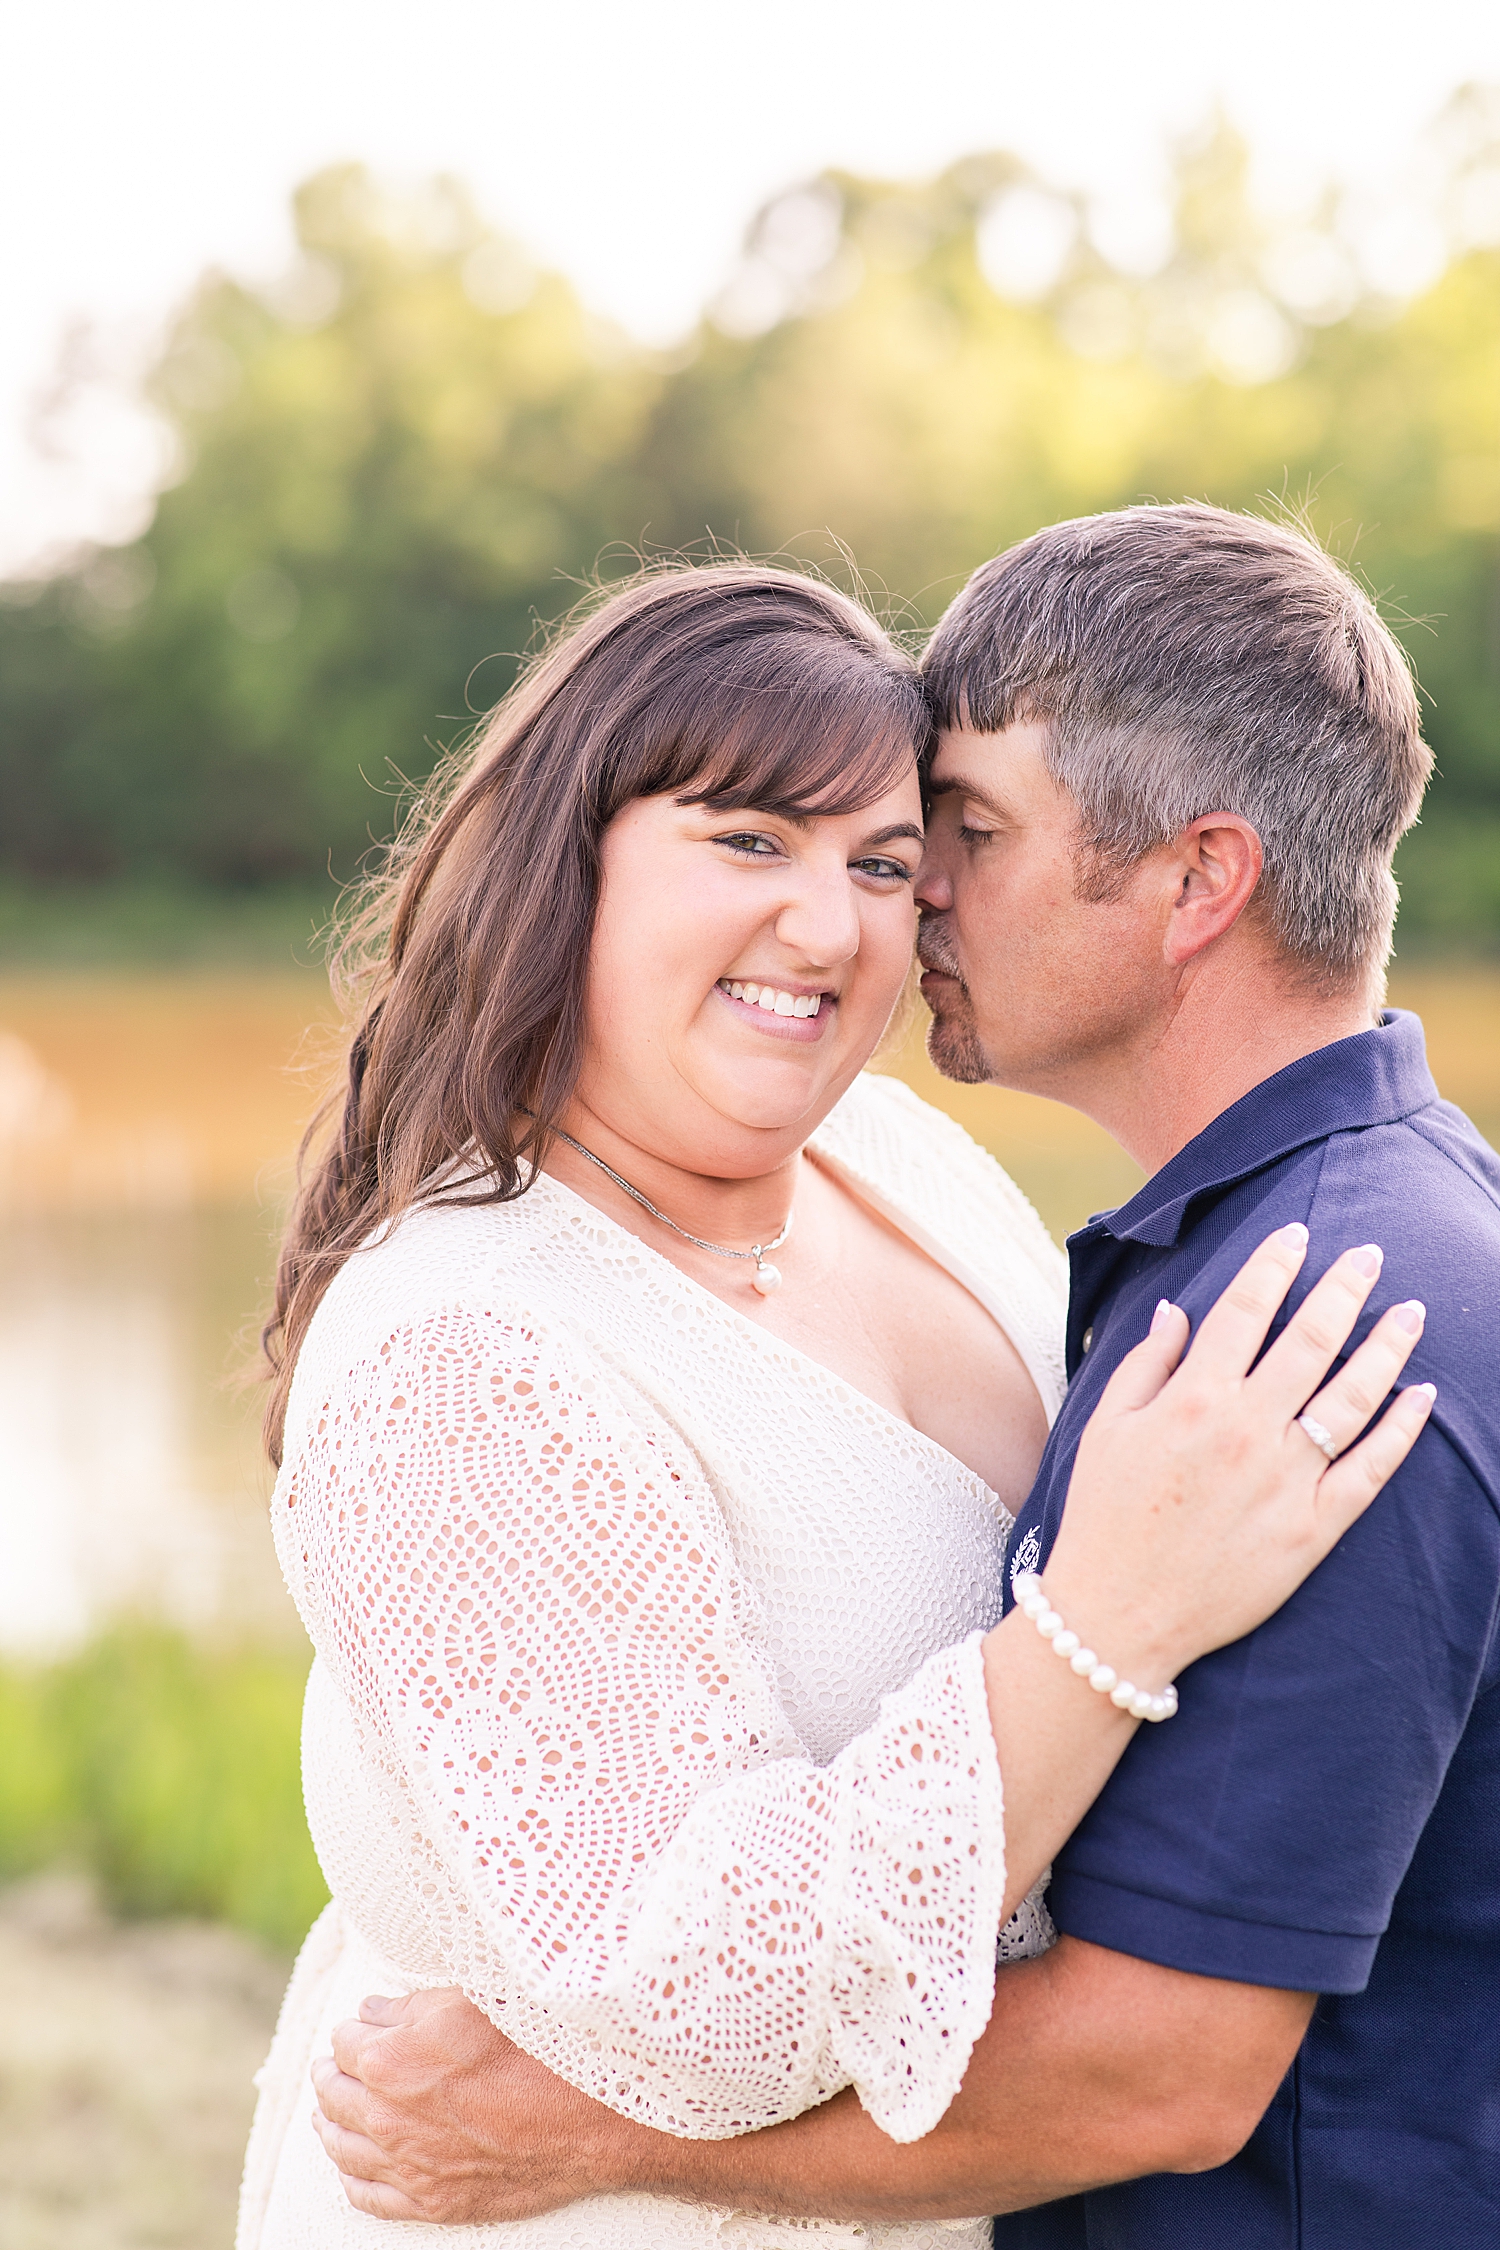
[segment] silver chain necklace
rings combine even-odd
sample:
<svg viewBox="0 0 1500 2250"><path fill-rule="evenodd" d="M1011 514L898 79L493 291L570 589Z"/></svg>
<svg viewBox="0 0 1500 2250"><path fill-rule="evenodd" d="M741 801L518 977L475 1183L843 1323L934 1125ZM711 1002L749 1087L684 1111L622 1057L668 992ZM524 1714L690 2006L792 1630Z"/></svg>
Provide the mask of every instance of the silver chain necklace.
<svg viewBox="0 0 1500 2250"><path fill-rule="evenodd" d="M781 1286L782 1274L776 1266L768 1262L767 1253L779 1249L789 1237L793 1226L794 1211L790 1211L783 1227L774 1239L745 1251L727 1247L693 1235L659 1209L640 1191L602 1159L561 1128L555 1126L550 1129L560 1139L606 1174L616 1185L654 1218L697 1247L724 1258L755 1261L756 1267L751 1284L760 1295L769 1296Z"/></svg>

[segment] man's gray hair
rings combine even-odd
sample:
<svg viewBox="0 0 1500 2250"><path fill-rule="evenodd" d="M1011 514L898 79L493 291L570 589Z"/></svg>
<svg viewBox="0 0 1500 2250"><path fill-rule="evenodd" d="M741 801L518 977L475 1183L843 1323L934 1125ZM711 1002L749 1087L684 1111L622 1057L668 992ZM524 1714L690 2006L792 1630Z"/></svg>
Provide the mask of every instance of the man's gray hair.
<svg viewBox="0 0 1500 2250"><path fill-rule="evenodd" d="M1379 974L1388 955L1398 896L1390 865L1397 841L1416 818L1430 767L1411 670L1399 645L1353 577L1298 529L1200 504L1137 507L1049 526L979 569L938 624L923 665L939 724L991 731L1025 719L1042 724L1049 770L1077 803L1086 855L1079 886L1083 896L1110 897L1136 860L1209 812L1232 812L1254 825L1264 848L1262 893L1270 929L1287 952L1324 980Z"/></svg>

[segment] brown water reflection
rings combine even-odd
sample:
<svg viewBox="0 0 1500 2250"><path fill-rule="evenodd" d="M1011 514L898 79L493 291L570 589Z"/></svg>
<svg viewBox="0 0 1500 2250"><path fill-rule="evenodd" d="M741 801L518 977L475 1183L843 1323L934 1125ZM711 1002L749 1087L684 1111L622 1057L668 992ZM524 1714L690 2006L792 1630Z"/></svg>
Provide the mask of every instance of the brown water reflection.
<svg viewBox="0 0 1500 2250"><path fill-rule="evenodd" d="M46 1651L78 1642L109 1612L136 1606L201 1629L265 1636L297 1631L271 1555L264 1505L270 1479L257 1445L258 1396L231 1386L265 1296L278 1207L290 1181L292 1152L310 1102L308 1027L328 1023L327 995L313 978L285 976L0 980L0 1429L5 1432L0 1498L0 1650ZM1141 1175L1097 1127L1052 1103L940 1081L915 1041L893 1066L927 1098L941 1103L1009 1166L1057 1235L1132 1192ZM1394 997L1424 1013L1438 1083L1492 1135L1500 1131L1500 970L1474 969L1396 979Z"/></svg>
<svg viewBox="0 0 1500 2250"><path fill-rule="evenodd" d="M108 1612L136 1608L202 1630L225 1624L261 1636L296 1630L264 1526L269 1477L255 1443L259 1400L231 1384L240 1333L261 1299L270 1256L268 1220L254 1205L206 1209L13 1215L0 1230L0 1419L7 1467L0 1486L0 1649L45 1653L77 1643Z"/></svg>

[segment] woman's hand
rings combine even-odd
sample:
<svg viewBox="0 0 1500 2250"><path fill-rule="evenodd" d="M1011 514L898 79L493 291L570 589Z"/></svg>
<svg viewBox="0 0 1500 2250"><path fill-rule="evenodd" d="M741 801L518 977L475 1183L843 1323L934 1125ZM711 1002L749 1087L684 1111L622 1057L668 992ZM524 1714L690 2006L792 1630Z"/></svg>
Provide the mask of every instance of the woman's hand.
<svg viewBox="0 0 1500 2250"><path fill-rule="evenodd" d="M1420 1305L1392 1307L1330 1383L1319 1389L1358 1318L1381 1268L1373 1246L1349 1252L1323 1277L1258 1366L1255 1358L1305 1255L1306 1229L1284 1228L1260 1247L1206 1316L1186 1358L1187 1316L1164 1303L1148 1336L1117 1368L1082 1436L1060 1530L1044 1572L1047 1596L1097 1656L1140 1689L1159 1690L1194 1659L1249 1632L1279 1607L1334 1546L1408 1454L1431 1409L1429 1387L1406 1389L1365 1438L1359 1436L1398 1376L1422 1330ZM1102 1788L1138 1723L1072 1674L1018 1610L984 1641L987 1693L1006 1801L1006 1914L1019 1904ZM1329 1433L1340 1455L1333 1464L1295 1420L1305 1408Z"/></svg>
<svg viewBox="0 0 1500 2250"><path fill-rule="evenodd" d="M1325 1382L1381 1271L1381 1252L1373 1245L1349 1251L1316 1284L1274 1345L1255 1363L1273 1319L1306 1256L1307 1230L1289 1225L1262 1244L1207 1314L1184 1358L1189 1324L1179 1308L1163 1304L1149 1335L1116 1369L1081 1439L1062 1523L1045 1575L1049 1597L1100 1656L1142 1686L1156 1688L1197 1658L1248 1633L1280 1607L1343 1536L1406 1457L1426 1420L1435 1394L1426 1384L1404 1390L1367 1436L1360 1436L1397 1379L1422 1331L1424 1308L1415 1302L1390 1308L1333 1379ZM1296 1420L1304 1410L1330 1433L1338 1458L1332 1462Z"/></svg>

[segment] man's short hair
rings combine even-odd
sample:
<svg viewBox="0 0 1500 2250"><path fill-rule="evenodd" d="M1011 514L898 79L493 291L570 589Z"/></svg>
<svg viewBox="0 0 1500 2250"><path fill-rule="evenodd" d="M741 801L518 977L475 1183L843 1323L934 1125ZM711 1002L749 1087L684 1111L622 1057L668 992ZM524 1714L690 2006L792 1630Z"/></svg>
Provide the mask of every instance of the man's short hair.
<svg viewBox="0 0 1500 2250"><path fill-rule="evenodd" d="M1270 929L1283 948L1322 980L1378 973L1388 956L1398 897L1390 866L1397 841L1416 817L1431 766L1411 671L1401 648L1351 575L1297 528L1200 504L1137 507L1049 526L979 569L938 624L923 665L939 724L992 731L1026 719L1043 725L1048 768L1078 804L1085 856L1078 888L1092 898L1115 894L1135 861L1208 812L1229 811L1253 824L1265 849L1261 896Z"/></svg>

